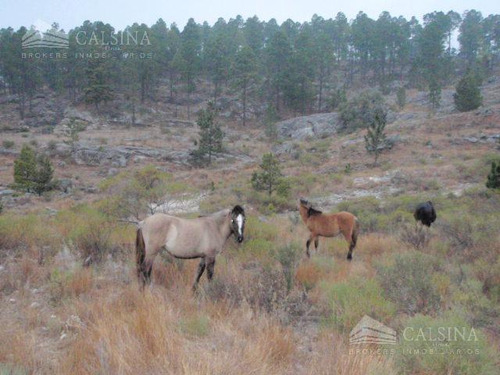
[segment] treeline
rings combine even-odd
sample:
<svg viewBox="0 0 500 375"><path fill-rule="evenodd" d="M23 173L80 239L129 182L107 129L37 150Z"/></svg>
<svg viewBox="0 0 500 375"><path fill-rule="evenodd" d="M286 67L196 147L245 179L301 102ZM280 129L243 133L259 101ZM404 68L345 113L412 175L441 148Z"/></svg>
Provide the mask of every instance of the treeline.
<svg viewBox="0 0 500 375"><path fill-rule="evenodd" d="M108 24L87 21L81 26L69 31L69 48L55 50L46 48L22 49L23 37L28 30L23 27L16 31L11 28L0 29L0 90L18 96L20 115L24 116L28 104L38 90L44 85L75 100L83 100L97 108L120 92L135 107L135 103L158 99L159 87L168 87L168 96L173 103L182 95L189 105L190 97L202 80L210 82L213 99L216 103L223 90L228 89L239 95L242 105L242 116L245 121L249 99L270 105L276 111L291 110L297 113L319 112L331 109L339 92L355 85L379 86L383 92L391 90L394 80L401 86L429 90L430 96L439 99L441 87L450 83L457 71L464 72L469 68L478 68L488 71L497 62L500 51L500 15L483 16L474 9L463 14L436 12L425 15L421 24L416 18L393 17L385 11L375 20L361 12L350 22L342 12L331 20L314 15L310 22L300 23L288 20L280 25L273 19L267 22L254 17L245 20L240 16L225 22L221 17L212 27L208 23L198 24L191 18L181 31L175 24L168 26L161 18L152 26L134 24L119 32ZM453 35L457 32L459 49L453 48ZM63 31L54 23L53 32Z"/></svg>

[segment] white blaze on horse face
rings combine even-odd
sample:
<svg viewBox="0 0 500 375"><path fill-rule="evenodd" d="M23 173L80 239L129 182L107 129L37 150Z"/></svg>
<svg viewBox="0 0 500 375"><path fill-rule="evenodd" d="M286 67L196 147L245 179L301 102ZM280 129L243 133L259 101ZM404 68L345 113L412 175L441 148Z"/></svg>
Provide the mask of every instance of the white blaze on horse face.
<svg viewBox="0 0 500 375"><path fill-rule="evenodd" d="M238 230L240 237L242 234L243 217L240 213L240 215L238 215L236 219L238 226Z"/></svg>

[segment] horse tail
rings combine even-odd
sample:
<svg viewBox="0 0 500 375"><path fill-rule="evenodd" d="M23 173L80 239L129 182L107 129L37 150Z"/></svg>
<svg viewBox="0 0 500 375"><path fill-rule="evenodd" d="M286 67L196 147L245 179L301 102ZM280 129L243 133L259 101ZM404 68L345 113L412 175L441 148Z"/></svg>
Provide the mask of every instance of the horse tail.
<svg viewBox="0 0 500 375"><path fill-rule="evenodd" d="M136 260L137 274L140 279L141 277L141 273L144 273L144 263L146 255L145 248L145 243L143 235L142 230L140 227L137 231L136 238ZM142 275L143 277L146 275Z"/></svg>
<svg viewBox="0 0 500 375"><path fill-rule="evenodd" d="M356 246L357 240L359 234L360 226L359 221L357 217L355 217L354 223L354 227L352 233L352 241L354 244L354 246Z"/></svg>

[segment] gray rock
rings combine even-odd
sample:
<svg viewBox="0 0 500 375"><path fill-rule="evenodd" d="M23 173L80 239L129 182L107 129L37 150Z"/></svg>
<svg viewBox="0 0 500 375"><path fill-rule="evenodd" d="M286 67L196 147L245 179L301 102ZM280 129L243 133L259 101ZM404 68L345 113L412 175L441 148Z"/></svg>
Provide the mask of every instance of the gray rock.
<svg viewBox="0 0 500 375"><path fill-rule="evenodd" d="M476 143L480 140L478 138L474 137L464 137L465 140L470 142L472 143Z"/></svg>
<svg viewBox="0 0 500 375"><path fill-rule="evenodd" d="M77 109L73 107L67 107L64 112L64 115L65 119L75 119L91 124L96 123L96 121L91 114L87 111L82 111Z"/></svg>
<svg viewBox="0 0 500 375"><path fill-rule="evenodd" d="M69 193L73 188L73 181L69 178L63 178L58 181L58 189L63 192L65 193Z"/></svg>
<svg viewBox="0 0 500 375"><path fill-rule="evenodd" d="M295 140L302 140L310 138L314 138L318 139L327 137L337 133L340 128L342 128L342 124L338 113L323 113L306 116L298 117L276 123L279 139L286 140L292 139Z"/></svg>
<svg viewBox="0 0 500 375"><path fill-rule="evenodd" d="M0 197L13 195L15 192L15 191L10 189L6 189L4 190L0 190Z"/></svg>
<svg viewBox="0 0 500 375"><path fill-rule="evenodd" d="M117 175L119 173L118 169L114 168L110 168L107 173L107 176L111 177Z"/></svg>

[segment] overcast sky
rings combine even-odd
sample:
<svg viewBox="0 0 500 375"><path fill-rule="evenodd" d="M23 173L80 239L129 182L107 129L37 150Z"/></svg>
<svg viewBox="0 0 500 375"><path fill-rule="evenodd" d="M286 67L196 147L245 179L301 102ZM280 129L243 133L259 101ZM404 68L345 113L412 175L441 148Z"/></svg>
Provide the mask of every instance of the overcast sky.
<svg viewBox="0 0 500 375"><path fill-rule="evenodd" d="M190 17L194 18L199 24L206 20L212 25L220 16L228 20L240 14L244 19L257 15L262 21L274 18L280 23L289 18L301 22L310 20L314 13L325 18L334 18L338 12L343 12L349 20L354 19L359 11L363 11L370 17L376 19L382 11L389 11L392 16L403 16L408 19L415 15L420 21L423 15L437 10L445 12L453 10L461 14L467 10L474 9L480 11L485 16L500 13L499 0L452 0L418 0L414 1L378 0L365 1L355 0L340 1L328 0L304 0L300 1L286 0L248 0L240 2L235 0L214 0L210 1L192 0L132 0L42 0L38 1L18 0L0 0L0 28L10 27L17 29L21 26L42 25L57 22L66 31L82 24L85 20L100 21L111 24L118 31L135 22L151 25L161 18L169 25L174 21L182 29Z"/></svg>

